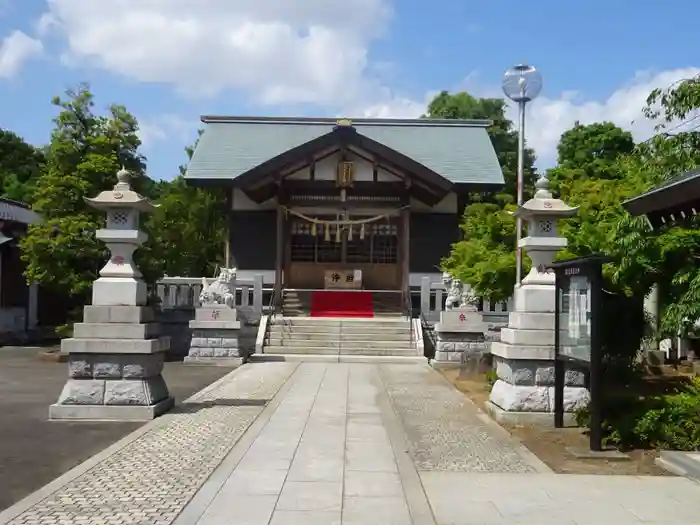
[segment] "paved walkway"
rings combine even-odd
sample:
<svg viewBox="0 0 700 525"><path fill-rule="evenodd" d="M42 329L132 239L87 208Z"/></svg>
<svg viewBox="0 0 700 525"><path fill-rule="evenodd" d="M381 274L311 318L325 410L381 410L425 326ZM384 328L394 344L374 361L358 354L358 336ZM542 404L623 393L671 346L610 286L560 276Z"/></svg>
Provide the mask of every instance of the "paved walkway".
<svg viewBox="0 0 700 525"><path fill-rule="evenodd" d="M380 525L627 524L700 524L700 488L687 479L556 475L435 373L424 365L405 365L257 363L242 367L185 403L179 411L160 418L0 515L0 524L268 525L335 525L375 524Z"/></svg>

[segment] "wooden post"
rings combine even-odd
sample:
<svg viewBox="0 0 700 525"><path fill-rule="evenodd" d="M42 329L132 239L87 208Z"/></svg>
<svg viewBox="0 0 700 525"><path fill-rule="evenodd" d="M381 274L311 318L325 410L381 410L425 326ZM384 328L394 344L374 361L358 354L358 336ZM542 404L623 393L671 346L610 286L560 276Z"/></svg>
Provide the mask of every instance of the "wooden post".
<svg viewBox="0 0 700 525"><path fill-rule="evenodd" d="M226 230L224 247L225 253L225 267L230 269L230 245L231 227L233 203L233 188L226 189L226 201L227 205L226 216Z"/></svg>
<svg viewBox="0 0 700 525"><path fill-rule="evenodd" d="M410 294L410 210L407 206L401 209L401 251L400 249L402 268L402 289L404 296L404 304L410 304L411 297Z"/></svg>
<svg viewBox="0 0 700 525"><path fill-rule="evenodd" d="M430 277L424 276L421 280L421 288L420 297L421 311L426 318L430 315L430 304L431 286Z"/></svg>
<svg viewBox="0 0 700 525"><path fill-rule="evenodd" d="M284 210L282 205L278 205L277 208L276 235L276 256L275 279L274 291L275 309L275 313L280 313L282 304L282 273L284 254Z"/></svg>
<svg viewBox="0 0 700 525"><path fill-rule="evenodd" d="M257 321L262 317L263 299L263 274L256 274L254 277L253 308L254 316Z"/></svg>

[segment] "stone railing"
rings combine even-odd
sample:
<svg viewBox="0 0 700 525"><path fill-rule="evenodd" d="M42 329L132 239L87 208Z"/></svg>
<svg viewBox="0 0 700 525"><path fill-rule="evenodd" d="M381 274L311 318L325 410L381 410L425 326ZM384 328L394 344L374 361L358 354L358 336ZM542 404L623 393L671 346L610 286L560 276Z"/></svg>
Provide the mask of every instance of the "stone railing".
<svg viewBox="0 0 700 525"><path fill-rule="evenodd" d="M194 310L198 305L198 300L202 287L202 278L192 277L164 277L155 284L155 295L159 298L161 311L178 310ZM257 275L252 279L237 279L235 283L235 307L240 311L248 315L250 320L259 320L262 314L263 306L263 275ZM208 282L213 282L214 278L209 278Z"/></svg>
<svg viewBox="0 0 700 525"><path fill-rule="evenodd" d="M440 318L440 312L444 309L444 305L447 295L447 291L442 282L434 282L428 277L423 277L421 282L420 299L421 311L426 320L430 323L438 322ZM484 321L490 324L507 324L509 308L509 302L492 302L483 298L479 302L477 307L484 317Z"/></svg>

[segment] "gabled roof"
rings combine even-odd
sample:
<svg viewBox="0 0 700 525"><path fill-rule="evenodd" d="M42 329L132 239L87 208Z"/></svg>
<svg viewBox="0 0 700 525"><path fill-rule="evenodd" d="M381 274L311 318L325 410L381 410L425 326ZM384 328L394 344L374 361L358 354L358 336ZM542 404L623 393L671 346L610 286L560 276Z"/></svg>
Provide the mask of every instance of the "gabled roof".
<svg viewBox="0 0 700 525"><path fill-rule="evenodd" d="M663 182L644 193L623 203L626 210L631 214L637 216L646 215L653 228L681 220L693 215L697 215L700 211L700 169L695 169Z"/></svg>
<svg viewBox="0 0 700 525"><path fill-rule="evenodd" d="M504 181L500 166L486 129L490 125L490 121L413 119L350 119L359 139L367 139L412 160L416 164L452 183L463 183L483 185L502 185ZM193 183L232 182L274 158L333 132L338 122L336 118L285 118L204 116L202 120L206 126L187 169L185 179Z"/></svg>
<svg viewBox="0 0 700 525"><path fill-rule="evenodd" d="M28 205L17 201L0 197L0 221L11 221L26 224L36 224L40 222L41 218L37 213L30 209Z"/></svg>

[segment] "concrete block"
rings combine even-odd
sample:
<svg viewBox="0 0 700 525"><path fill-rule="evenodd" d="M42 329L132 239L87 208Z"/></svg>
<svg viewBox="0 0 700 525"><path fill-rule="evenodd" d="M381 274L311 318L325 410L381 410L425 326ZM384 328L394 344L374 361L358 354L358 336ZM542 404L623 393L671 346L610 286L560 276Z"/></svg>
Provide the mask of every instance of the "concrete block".
<svg viewBox="0 0 700 525"><path fill-rule="evenodd" d="M492 342L490 345L490 352L495 356L501 357L505 359L516 359L542 361L553 361L555 356L554 346L520 346L512 345L502 342Z"/></svg>
<svg viewBox="0 0 700 525"><path fill-rule="evenodd" d="M144 406L130 405L67 405L55 404L50 406L49 411L49 420L77 421L122 421L126 422L130 421L137 422L149 421L171 409L174 404L174 400L171 396L153 405Z"/></svg>
<svg viewBox="0 0 700 525"><path fill-rule="evenodd" d="M481 313L474 311L462 309L445 310L440 313L440 321L436 324L435 329L438 332L444 331L447 332L469 332L482 333L488 330L488 326L483 320Z"/></svg>
<svg viewBox="0 0 700 525"><path fill-rule="evenodd" d="M105 384L105 380L79 379L69 379L64 386L58 400L58 404L75 405L100 405L104 403Z"/></svg>
<svg viewBox="0 0 700 525"><path fill-rule="evenodd" d="M148 355L122 355L121 359L123 363L122 376L125 379L142 379L160 375L163 369L164 363L164 353L157 353Z"/></svg>
<svg viewBox="0 0 700 525"><path fill-rule="evenodd" d="M501 342L513 345L538 346L547 346L554 345L555 334L553 330L532 330L516 329L510 327L501 329Z"/></svg>
<svg viewBox="0 0 700 525"><path fill-rule="evenodd" d="M138 379L130 380L108 380L105 384L104 405L153 405L160 401L169 397L169 393L167 387L161 375L142 380Z"/></svg>
<svg viewBox="0 0 700 525"><path fill-rule="evenodd" d="M80 339L150 339L160 336L160 326L155 323L75 323L73 337Z"/></svg>
<svg viewBox="0 0 700 525"><path fill-rule="evenodd" d="M131 278L111 277L102 277L93 282L92 305L117 306L145 306L147 302L147 286L145 282Z"/></svg>
<svg viewBox="0 0 700 525"><path fill-rule="evenodd" d="M159 337L161 338L148 340L106 339L75 339L77 338L64 339L61 344L61 348L63 352L83 354L148 354L166 351L169 347L170 341L168 337Z"/></svg>
<svg viewBox="0 0 700 525"><path fill-rule="evenodd" d="M120 356L116 355L96 355L93 364L93 377L96 379L118 379L122 377Z"/></svg>
<svg viewBox="0 0 700 525"><path fill-rule="evenodd" d="M240 321L205 321L193 320L189 322L189 327L194 330L238 330L242 327Z"/></svg>
<svg viewBox="0 0 700 525"><path fill-rule="evenodd" d="M534 386L512 385L500 379L494 384L489 397L489 401L507 412L553 412L554 406L554 387L548 386ZM590 399L588 390L582 387L564 387L564 411L571 412L586 405Z"/></svg>
<svg viewBox="0 0 700 525"><path fill-rule="evenodd" d="M195 321L208 322L226 322L224 321L234 322L238 322L237 310L223 305L218 305L214 306L204 306L200 307L195 310Z"/></svg>
<svg viewBox="0 0 700 525"><path fill-rule="evenodd" d="M519 312L538 313L553 313L555 310L555 287L550 285L522 285L515 289L514 303L515 311Z"/></svg>
<svg viewBox="0 0 700 525"><path fill-rule="evenodd" d="M514 329L533 330L549 330L553 331L555 327L555 313L538 313L516 312L510 312L509 315L508 328Z"/></svg>
<svg viewBox="0 0 700 525"><path fill-rule="evenodd" d="M138 323L151 323L154 319L154 312L151 307L141 306L115 306L89 305L84 307L84 323L123 323L127 324Z"/></svg>
<svg viewBox="0 0 700 525"><path fill-rule="evenodd" d="M72 378L84 378L82 379L92 378L93 374L92 365L92 361L89 355L72 355L68 354L68 361L69 377Z"/></svg>

